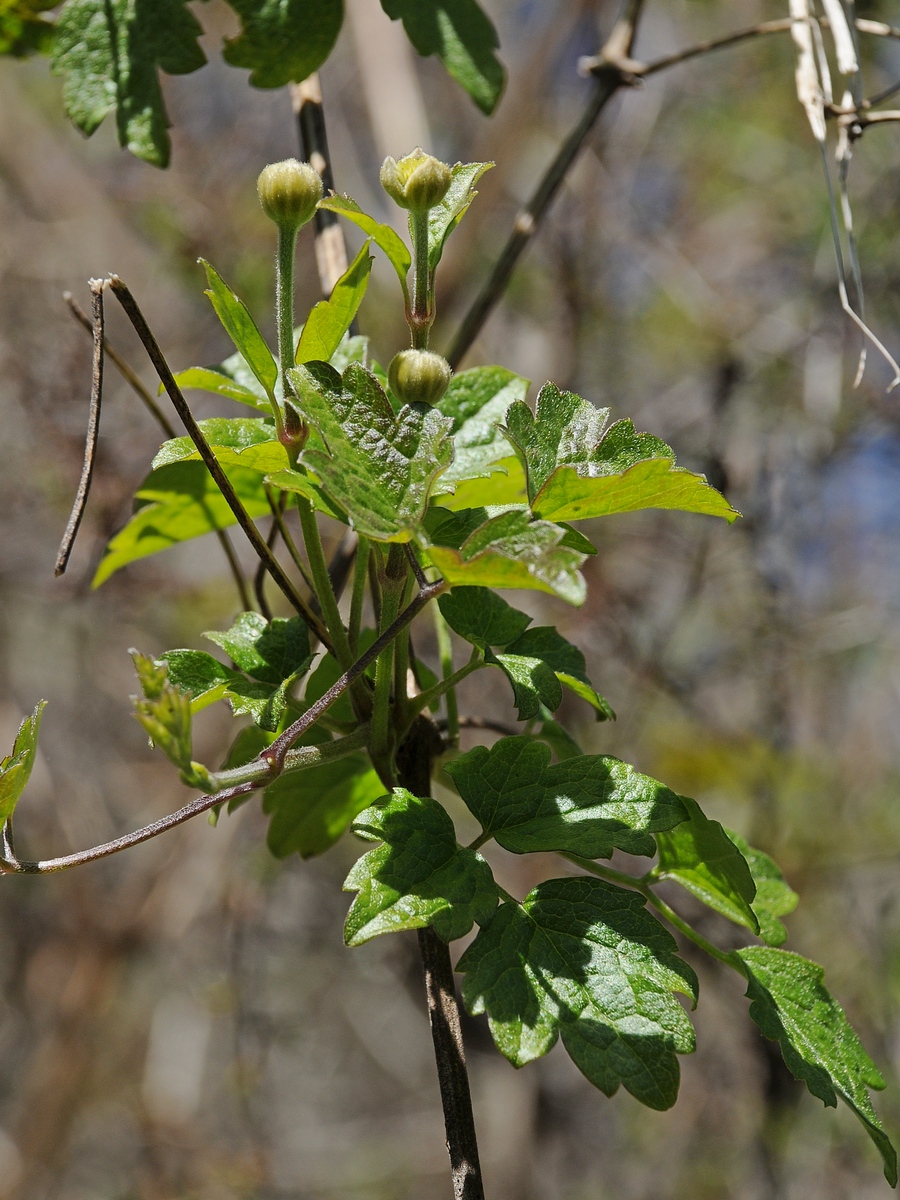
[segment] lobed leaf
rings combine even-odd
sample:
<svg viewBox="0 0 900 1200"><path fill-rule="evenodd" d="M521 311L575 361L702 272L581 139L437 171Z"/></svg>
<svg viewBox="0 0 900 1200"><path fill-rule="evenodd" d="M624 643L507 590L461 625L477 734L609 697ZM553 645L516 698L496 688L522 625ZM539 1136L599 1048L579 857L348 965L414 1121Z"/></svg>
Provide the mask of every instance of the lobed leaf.
<svg viewBox="0 0 900 1200"><path fill-rule="evenodd" d="M267 837L268 847L275 857L282 858L296 852L304 859L322 854L339 839L357 815L384 795L384 787L364 754L357 754L318 766L286 772L265 789L262 809L271 816Z"/></svg>
<svg viewBox="0 0 900 1200"><path fill-rule="evenodd" d="M36 755L38 738L43 711L46 706L47 701L39 701L32 714L20 723L11 753L0 761L0 828L11 817L31 775Z"/></svg>
<svg viewBox="0 0 900 1200"><path fill-rule="evenodd" d="M621 420L606 428L609 410L597 408L571 392L561 392L549 382L541 388L534 415L524 402L513 403L507 415L506 433L518 451L526 473L529 498L534 515L551 520L566 521L650 508L675 509L720 516L731 522L740 515L704 478L677 467L672 449L653 435L635 432L631 419Z"/></svg>
<svg viewBox="0 0 900 1200"><path fill-rule="evenodd" d="M756 933L761 929L753 905L757 890L749 866L744 856L719 822L707 818L695 800L682 796L682 802L687 812L687 820L671 830L658 836L659 865L656 872L659 877L674 879L711 908Z"/></svg>
<svg viewBox="0 0 900 1200"><path fill-rule="evenodd" d="M452 514L441 509L432 509L429 515L427 555L451 586L480 586L492 588L537 590L557 595L574 605L582 605L586 594L585 582L579 570L586 556L563 545L566 530L549 522L532 520L526 510L512 509L491 516L487 509L466 510Z"/></svg>
<svg viewBox="0 0 900 1200"><path fill-rule="evenodd" d="M200 261L206 270L209 287L206 292L221 322L238 351L269 396L273 396L278 376L278 367L274 358L246 306L208 262L201 257Z"/></svg>
<svg viewBox="0 0 900 1200"><path fill-rule="evenodd" d="M621 1084L642 1103L659 1111L671 1107L678 1095L679 1069L676 1054L693 1052L695 1044L691 1022L674 993L682 993L696 1000L697 980L691 968L677 956L675 939L644 909L645 897L590 877L548 880L532 890L523 903L504 902L462 957L457 969L465 974L462 995L471 1014L486 1013L497 1048L517 1067L547 1053L560 1037L573 1061L592 1084L611 1097Z"/></svg>
<svg viewBox="0 0 900 1200"><path fill-rule="evenodd" d="M230 65L251 69L250 84L260 88L275 88L291 82L301 82L318 70L332 51L343 22L343 0L227 0L241 19L242 28L239 35L225 40L223 57Z"/></svg>
<svg viewBox="0 0 900 1200"><path fill-rule="evenodd" d="M450 75L465 89L482 111L489 115L493 111L502 92L505 80L504 69L493 52L500 46L494 26L476 0L382 0L382 8L392 20L402 19L408 37L419 54L425 57L437 54Z"/></svg>
<svg viewBox="0 0 900 1200"><path fill-rule="evenodd" d="M430 926L447 942L468 934L473 924L486 922L497 905L498 893L489 867L478 853L458 846L452 821L440 804L431 798L417 798L403 788L396 788L385 807L371 808L360 815L353 827L359 836L384 843L357 860L343 887L357 892L345 923L345 942L356 946L380 934Z"/></svg>
<svg viewBox="0 0 900 1200"><path fill-rule="evenodd" d="M368 251L370 241L366 241L352 263L336 284L329 299L318 302L311 311L302 331L296 353L296 362L300 364L312 361L329 362L337 351L357 313L367 288L373 260Z"/></svg>
<svg viewBox="0 0 900 1200"><path fill-rule="evenodd" d="M239 669L255 679L265 683L276 685L308 667L312 659L308 629L301 617L265 619L260 613L244 612L239 615L229 630L224 632L208 631L202 635L225 650Z"/></svg>
<svg viewBox="0 0 900 1200"><path fill-rule="evenodd" d="M439 502L450 508L477 506L463 503L467 496L484 493L480 504L514 502L524 500L524 476L512 447L501 430L501 423L513 400L522 400L527 392L528 381L500 367L480 367L453 375L447 392L436 407L453 421L454 458L435 489L436 494L453 493Z"/></svg>
<svg viewBox="0 0 900 1200"><path fill-rule="evenodd" d="M560 706L563 697L562 686L551 668L540 658L500 652L496 655L489 648L485 653L485 662L499 667L507 677L512 687L514 700L519 720L530 720L538 715L542 705L552 712Z"/></svg>
<svg viewBox="0 0 900 1200"><path fill-rule="evenodd" d="M749 845L738 833L725 829L726 834L736 846L747 862L757 892L752 906L759 923L759 936L770 946L781 946L787 939L787 930L779 918L793 912L797 905L799 898L786 882L779 868L771 857Z"/></svg>
<svg viewBox="0 0 900 1200"><path fill-rule="evenodd" d="M306 448L302 460L313 469L332 500L344 509L357 531L378 541L403 542L420 532L432 485L452 457L449 419L427 405L406 405L396 416L382 388L373 374L354 363L341 376L326 363L310 363L289 372L305 417L317 428L327 449Z"/></svg>
<svg viewBox="0 0 900 1200"><path fill-rule="evenodd" d="M532 621L530 616L514 608L504 599L488 588L480 587L458 587L438 598L438 605L445 620L454 631L469 642L483 649L494 646L505 646L520 636Z"/></svg>
<svg viewBox="0 0 900 1200"><path fill-rule="evenodd" d="M410 251L392 227L378 221L364 212L357 203L348 196L332 194L320 201L319 208L339 214L354 222L369 237L373 240L385 254L397 273L407 304L409 299L407 278L412 262Z"/></svg>
<svg viewBox="0 0 900 1200"><path fill-rule="evenodd" d="M170 154L169 125L157 74L160 69L170 74L189 74L207 62L197 40L203 31L185 0L156 0L152 3L136 3L132 0L68 0L57 18L52 59L53 71L64 76L63 97L66 115L89 137L111 111L115 111L119 142L134 155L162 168L168 164Z"/></svg>
<svg viewBox="0 0 900 1200"><path fill-rule="evenodd" d="M884 1089L884 1081L840 1007L824 985L822 967L794 953L769 947L749 947L736 952L747 971L750 1015L766 1037L779 1043L785 1063L797 1079L805 1082L810 1092L828 1106L835 1107L839 1095L858 1117L883 1158L885 1176L892 1187L898 1184L897 1154L871 1104L868 1089Z"/></svg>
<svg viewBox="0 0 900 1200"><path fill-rule="evenodd" d="M174 462L150 473L136 493L134 517L110 541L91 584L97 588L117 571L132 562L218 529L224 529L236 523L235 517L204 464L199 461ZM270 511L261 476L258 472L241 467L226 466L225 471L250 517L259 516Z"/></svg>
<svg viewBox="0 0 900 1200"><path fill-rule="evenodd" d="M513 853L544 851L570 852L587 858L609 858L616 847L632 854L649 856L656 852L652 832L670 830L685 819L685 806L674 792L613 756L580 755L551 766L550 747L520 735L501 739L490 748L479 746L444 765L465 803L482 826L484 832Z"/></svg>

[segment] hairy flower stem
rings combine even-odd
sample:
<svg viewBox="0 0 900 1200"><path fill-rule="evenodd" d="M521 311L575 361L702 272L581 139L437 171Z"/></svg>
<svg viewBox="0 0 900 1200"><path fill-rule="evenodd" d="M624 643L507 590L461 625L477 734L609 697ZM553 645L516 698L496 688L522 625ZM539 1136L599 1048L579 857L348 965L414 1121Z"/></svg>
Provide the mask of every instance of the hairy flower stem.
<svg viewBox="0 0 900 1200"><path fill-rule="evenodd" d="M442 678L446 686L445 701L447 716L446 734L448 743L454 747L459 745L459 713L455 687L449 683L453 675L453 651L449 628L438 606L434 607L434 621Z"/></svg>
<svg viewBox="0 0 900 1200"><path fill-rule="evenodd" d="M413 348L424 350L428 349L430 331L434 318L432 299L432 279L429 265L428 228L428 210L411 212L410 223L413 241L414 269L414 286L412 310L410 324Z"/></svg>
<svg viewBox="0 0 900 1200"><path fill-rule="evenodd" d="M283 391L285 396L293 395L293 390L286 373L294 364L293 332L294 322L294 286L293 281L295 252L298 230L279 225L276 267L276 311L278 344ZM279 438L282 433L281 413L275 405Z"/></svg>

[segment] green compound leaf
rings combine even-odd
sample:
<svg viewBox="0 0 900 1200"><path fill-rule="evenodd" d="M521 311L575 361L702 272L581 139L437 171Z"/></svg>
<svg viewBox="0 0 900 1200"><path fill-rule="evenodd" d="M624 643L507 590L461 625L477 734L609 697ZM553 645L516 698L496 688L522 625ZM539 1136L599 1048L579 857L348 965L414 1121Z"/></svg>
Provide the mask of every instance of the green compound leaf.
<svg viewBox="0 0 900 1200"><path fill-rule="evenodd" d="M43 710L46 706L47 701L40 701L30 717L23 719L18 730L11 753L0 761L0 827L12 816L19 799L30 777L36 756L37 744Z"/></svg>
<svg viewBox="0 0 900 1200"><path fill-rule="evenodd" d="M0 0L0 55L23 58L35 53L49 53L53 45L55 30L53 20L43 18L41 14L56 6L57 0Z"/></svg>
<svg viewBox="0 0 900 1200"><path fill-rule="evenodd" d="M474 922L484 923L496 907L498 895L489 866L475 851L457 845L453 823L441 805L431 798L417 798L403 788L395 788L392 797L384 807L372 808L362 814L352 826L361 837L384 843L358 860L345 881L344 889L358 892L346 919L344 935L347 945L356 946L380 934L430 926L447 942L468 934Z"/></svg>
<svg viewBox="0 0 900 1200"><path fill-rule="evenodd" d="M444 765L465 803L487 833L503 847L515 853L554 851L573 853L586 858L609 858L616 847L632 854L650 856L656 852L651 832L672 829L685 819L685 809L680 798L668 788L612 756L583 755L552 765L550 747L522 735L500 739L491 749L479 746Z"/></svg>
<svg viewBox="0 0 900 1200"><path fill-rule="evenodd" d="M595 708L596 720L615 720L615 712L608 703L593 687L586 673L586 664L584 654L568 641L552 626L530 628L505 648L505 655L532 657L540 660L553 672L558 682Z"/></svg>
<svg viewBox="0 0 900 1200"><path fill-rule="evenodd" d="M473 186L486 171L492 167L494 163L457 163L451 168L452 180L444 199L428 212L428 230L429 264L433 272L439 263L447 240L459 223L478 193ZM423 7L421 0L415 0L419 7ZM412 218L410 218L410 229L412 237Z"/></svg>
<svg viewBox="0 0 900 1200"><path fill-rule="evenodd" d="M224 397L271 415L271 407L265 394L261 389L254 390L219 369L192 367L178 373L174 377L176 383L181 390L195 389Z"/></svg>
<svg viewBox="0 0 900 1200"><path fill-rule="evenodd" d="M122 530L111 539L92 582L92 587L98 587L117 571L130 563L215 530L227 528L237 521L204 464L198 460L172 463L150 473L135 495L135 514ZM225 472L251 518L271 512L263 486L263 477L256 471L240 467L225 466Z"/></svg>
<svg viewBox="0 0 900 1200"><path fill-rule="evenodd" d="M500 45L493 25L476 0L382 0L382 8L392 20L402 19L407 36L422 57L437 55L450 75L465 89L482 111L489 115L494 110L504 86L505 71L493 53Z"/></svg>
<svg viewBox="0 0 900 1200"><path fill-rule="evenodd" d="M897 1155L872 1106L867 1089L883 1090L886 1083L862 1046L843 1011L823 983L823 968L792 952L766 947L752 947L736 951L747 970L751 1017L766 1037L779 1043L785 1063L797 1079L805 1082L810 1092L831 1107L836 1107L838 1095L855 1112L882 1156L886 1180L894 1187L898 1182Z"/></svg>
<svg viewBox="0 0 900 1200"><path fill-rule="evenodd" d="M438 604L441 612L451 629L472 644L484 649L494 646L505 646L514 641L522 634L531 622L531 617L514 608L505 600L490 589L482 587L458 587L438 598Z"/></svg>
<svg viewBox="0 0 900 1200"><path fill-rule="evenodd" d="M532 890L521 905L505 902L460 959L457 969L465 974L462 991L467 1008L472 1014L486 1013L497 1048L518 1068L550 1051L560 1034L571 1058L592 1084L611 1097L621 1084L644 1105L660 1110L670 1108L677 1098L680 1074L676 1053L691 1053L696 1045L690 1020L673 992L697 998L697 979L691 968L678 957L675 940L644 908L645 898L595 878L551 879Z"/></svg>
<svg viewBox="0 0 900 1200"><path fill-rule="evenodd" d="M552 712L560 706L563 696L561 684L552 670L540 658L504 653L494 654L489 648L485 653L485 662L499 667L507 677L512 687L514 703L517 709L519 721L530 720L538 715L542 705Z"/></svg>
<svg viewBox="0 0 900 1200"><path fill-rule="evenodd" d="M240 673L227 667L206 652L187 649L175 649L165 653L158 662L168 668L168 679L181 692L190 695L192 713L196 713L225 697L230 685L245 682Z"/></svg>
<svg viewBox="0 0 900 1200"><path fill-rule="evenodd" d="M312 660L308 630L304 621L298 616L290 618L276 618L269 622L260 613L244 612L239 615L230 629L224 632L208 631L202 635L225 650L239 669L255 679L267 684L278 685L290 676L294 677L309 666Z"/></svg>
<svg viewBox="0 0 900 1200"><path fill-rule="evenodd" d="M170 159L169 125L160 88L158 68L170 74L189 74L207 61L197 41L203 30L184 0L156 0L152 3L136 3L132 0L68 0L57 19L52 69L65 76L63 96L66 114L85 135L91 135L109 113L115 109L119 143L136 156L164 168Z"/></svg>
<svg viewBox="0 0 900 1200"><path fill-rule="evenodd" d="M251 69L250 84L260 88L276 88L290 82L301 82L319 69L333 49L343 21L343 0L227 0L241 18L242 28L240 36L226 39L223 54L224 60L233 66Z"/></svg>
<svg viewBox="0 0 900 1200"><path fill-rule="evenodd" d="M759 936L770 946L781 946L787 939L787 930L779 918L793 912L797 905L799 898L786 882L778 866L771 857L749 845L743 837L726 828L727 835L736 846L747 862L756 888L753 910L759 922Z"/></svg>
<svg viewBox="0 0 900 1200"><path fill-rule="evenodd" d="M584 555L563 545L566 530L549 522L531 520L528 512L516 509L490 516L490 510L479 509L453 513L438 508L430 510L428 526L431 543L425 552L451 586L482 586L492 588L537 590L557 595L577 607L584 602L587 587L579 569L585 560Z"/></svg>
<svg viewBox="0 0 900 1200"><path fill-rule="evenodd" d="M376 376L354 363L341 376L326 363L310 363L289 372L305 417L317 428L326 446L325 452L307 447L302 458L318 476L326 492L347 513L357 531L380 542L403 542L420 532L432 485L452 457L449 419L427 405L406 405L396 416Z"/></svg>
<svg viewBox="0 0 900 1200"><path fill-rule="evenodd" d="M206 292L221 322L235 346L268 395L272 397L278 377L278 367L274 358L246 306L208 262L201 257L200 261L206 270L209 287Z"/></svg>
<svg viewBox="0 0 900 1200"><path fill-rule="evenodd" d="M346 195L330 195L319 202L319 208L339 214L354 222L369 237L373 240L385 254L397 273L407 303L409 299L407 278L412 262L410 251L399 236L389 225L381 223L364 212L356 202Z"/></svg>
<svg viewBox="0 0 900 1200"><path fill-rule="evenodd" d="M454 460L435 488L436 494L449 494L440 502L449 508L474 507L484 504L515 503L525 500L524 475L512 447L499 428L512 401L525 399L529 381L500 367L481 367L462 372L452 377L448 391L436 407L453 421ZM477 503L470 499L478 495Z"/></svg>
<svg viewBox="0 0 900 1200"><path fill-rule="evenodd" d="M337 351L347 331L355 317L366 292L373 260L368 252L369 244L367 240L348 269L337 282L329 299L318 302L311 311L302 331L296 353L296 362L300 364L312 361L329 362Z"/></svg>
<svg viewBox="0 0 900 1200"><path fill-rule="evenodd" d="M677 467L672 449L659 439L645 433L636 433L630 419L621 420L606 428L609 410L597 408L571 392L561 392L549 382L539 392L536 415L522 402L512 405L507 415L506 433L519 452L527 475L528 495L535 515L561 522L649 508L676 509L724 517L729 523L740 515L704 478Z"/></svg>
<svg viewBox="0 0 900 1200"><path fill-rule="evenodd" d="M747 861L719 822L707 818L696 801L687 797L681 797L689 818L676 828L658 837L659 863L656 873L659 877L674 879L707 905L737 923L758 933L759 923L753 905L757 890Z"/></svg>
<svg viewBox="0 0 900 1200"><path fill-rule="evenodd" d="M263 810L271 816L267 839L268 847L275 857L282 858L296 852L304 859L322 854L338 840L358 814L384 795L384 787L365 755L357 754L315 767L284 773L264 791Z"/></svg>

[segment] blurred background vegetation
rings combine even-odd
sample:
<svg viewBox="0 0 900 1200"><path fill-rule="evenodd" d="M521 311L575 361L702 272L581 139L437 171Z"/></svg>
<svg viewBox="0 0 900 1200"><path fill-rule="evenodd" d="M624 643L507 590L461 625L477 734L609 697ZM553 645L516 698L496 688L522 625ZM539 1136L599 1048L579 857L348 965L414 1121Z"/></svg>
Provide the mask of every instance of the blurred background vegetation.
<svg viewBox="0 0 900 1200"><path fill-rule="evenodd" d="M854 391L858 336L840 313L820 158L794 93L790 36L757 39L668 72L614 100L470 357L573 389L671 442L684 466L705 471L745 515L732 529L705 517L647 512L596 523L585 609L518 593L515 600L583 647L592 677L620 714L616 724L592 726L577 703L563 713L587 750L616 753L689 795L776 858L801 897L789 945L826 965L829 983L892 1085L878 1104L890 1131L900 1128L900 808L900 408L877 359ZM118 858L56 878L6 878L0 888L0 1198L10 1200L428 1200L450 1194L416 945L406 935L344 950L342 878L360 847L348 836L324 860L274 862L264 848L264 820L255 802L212 829L201 820ZM52 579L53 558L80 468L91 346L60 298L67 287L87 306L86 277L116 270L133 287L174 367L219 361L229 350L204 297L198 254L211 259L264 320L271 306L273 236L256 200L254 178L264 163L298 153L287 92L256 92L214 52L232 24L215 0L202 10L211 64L198 75L164 80L174 142L171 170L160 173L117 150L110 121L86 142L61 118L60 85L41 60L0 65L0 747L39 698L50 699L38 762L17 829L29 857L65 853L130 829L183 803L184 791L129 714L132 644L149 653L188 644L235 614L235 595L212 538L134 565L93 594L88 584L106 538L121 525L158 442L157 428L111 369L94 493L68 576ZM739 980L687 948L703 987L697 1055L684 1060L680 1104L665 1115L595 1093L561 1051L517 1073L493 1050L482 1018L465 1025L490 1200L833 1200L883 1195L880 1165L850 1112L826 1110L795 1083L749 1022ZM614 4L589 0L487 0L511 78L495 118L484 119L433 60L419 60L374 0L351 0L342 37L322 76L337 183L367 208L395 220L376 184L380 159L420 143L447 160L496 160L442 267L436 347L446 346L522 201L585 103L590 85L575 69L612 25ZM894 127L872 128L856 149L851 183L871 324L900 355L900 148ZM775 0L650 0L636 51L644 58L786 12ZM360 321L382 362L404 343L396 281L381 262ZM468 711L514 718L504 681L485 672L461 689ZM867 93L900 79L900 42L865 39ZM494 855L500 881L519 894L559 865ZM216 766L231 732L229 715L210 711L199 722L197 756ZM108 333L152 384L135 338L110 310ZM301 242L301 306L318 298L310 234ZM740 936L716 916L692 911L708 935L729 946ZM859 15L899 22L896 4L859 5ZM203 417L232 407L200 398Z"/></svg>

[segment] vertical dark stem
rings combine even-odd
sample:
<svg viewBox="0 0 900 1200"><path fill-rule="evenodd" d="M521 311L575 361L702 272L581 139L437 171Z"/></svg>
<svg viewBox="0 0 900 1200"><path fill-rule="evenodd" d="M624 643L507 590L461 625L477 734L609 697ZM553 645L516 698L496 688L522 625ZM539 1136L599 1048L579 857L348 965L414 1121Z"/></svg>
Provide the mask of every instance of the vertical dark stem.
<svg viewBox="0 0 900 1200"><path fill-rule="evenodd" d="M424 971L427 1004L442 1104L455 1200L485 1200L474 1117L449 946L429 927L418 932L419 947ZM432 723L420 716L397 756L398 776L401 784L418 796L430 795L433 756L440 750L440 739Z"/></svg>

